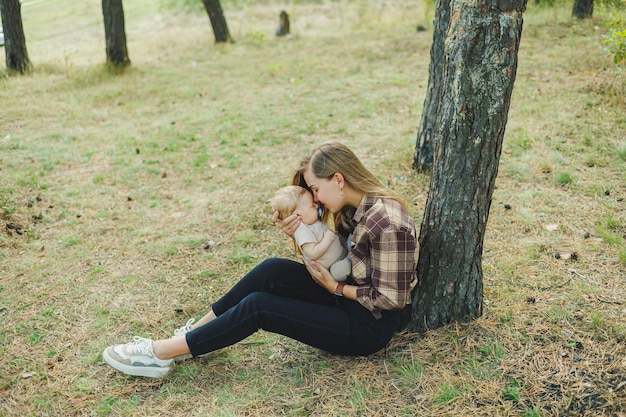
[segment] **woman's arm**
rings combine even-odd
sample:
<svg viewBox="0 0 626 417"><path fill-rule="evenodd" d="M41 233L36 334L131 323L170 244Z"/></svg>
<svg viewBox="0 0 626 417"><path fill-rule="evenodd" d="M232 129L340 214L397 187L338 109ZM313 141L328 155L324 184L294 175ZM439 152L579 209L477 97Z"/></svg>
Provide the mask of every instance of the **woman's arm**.
<svg viewBox="0 0 626 417"><path fill-rule="evenodd" d="M328 269L323 266L319 263L314 261L310 261L304 257L301 257L304 263L312 277L319 285L326 289L329 293L334 294L338 288L342 288L342 297L353 300L357 300L357 286L351 285L344 285L340 287L340 284L333 278Z"/></svg>
<svg viewBox="0 0 626 417"><path fill-rule="evenodd" d="M367 270L371 281L370 285L360 285L356 293L357 300L368 309L391 310L401 309L410 301L411 291L416 283L416 269L418 249L418 245L416 237L406 229L402 230L388 229L370 242L369 262L358 262L352 267L356 278L362 270Z"/></svg>

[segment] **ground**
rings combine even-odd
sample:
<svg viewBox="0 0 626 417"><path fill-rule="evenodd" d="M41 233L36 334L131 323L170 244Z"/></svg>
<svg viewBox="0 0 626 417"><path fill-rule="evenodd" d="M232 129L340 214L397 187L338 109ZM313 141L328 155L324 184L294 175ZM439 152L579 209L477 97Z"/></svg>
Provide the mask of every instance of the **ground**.
<svg viewBox="0 0 626 417"><path fill-rule="evenodd" d="M623 416L626 412L626 236L626 130L625 73L603 49L603 9L591 21L572 21L569 6L544 8L531 4L526 14L518 70L483 253L485 312L472 323L457 323L422 334L400 333L383 352L364 358L337 357L263 331L244 342L203 359L182 363L163 381L121 376L103 363L100 352L109 344L131 340L133 335L167 337L190 317L200 317L214 300L255 264L269 256L294 257L292 245L271 223L267 201L277 187L287 184L300 156L322 141L337 140L348 144L381 179L408 199L418 226L428 194L429 177L410 168L427 83L433 9L410 2L341 1L312 4L223 5L235 44L215 46L207 15L175 15L146 0L125 1L130 69L118 75L107 72L99 1L24 2L24 22L33 74L2 78L0 92L0 284L0 415L414 416ZM278 40L274 34L282 8L290 14L292 38Z"/></svg>

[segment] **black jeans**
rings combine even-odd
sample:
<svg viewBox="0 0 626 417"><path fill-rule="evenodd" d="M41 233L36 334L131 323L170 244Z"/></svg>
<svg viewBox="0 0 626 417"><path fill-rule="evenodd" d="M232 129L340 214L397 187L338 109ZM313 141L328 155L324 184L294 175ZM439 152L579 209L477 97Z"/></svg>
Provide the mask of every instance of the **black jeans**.
<svg viewBox="0 0 626 417"><path fill-rule="evenodd" d="M272 258L261 263L240 280L233 288L212 306L216 319L188 333L185 338L194 357L237 343L260 329L286 336L331 353L346 355L369 355L385 347L393 335L398 330L401 318L401 311L383 311L380 319L375 319L371 312L355 301L334 296L314 282L303 264L287 259Z"/></svg>

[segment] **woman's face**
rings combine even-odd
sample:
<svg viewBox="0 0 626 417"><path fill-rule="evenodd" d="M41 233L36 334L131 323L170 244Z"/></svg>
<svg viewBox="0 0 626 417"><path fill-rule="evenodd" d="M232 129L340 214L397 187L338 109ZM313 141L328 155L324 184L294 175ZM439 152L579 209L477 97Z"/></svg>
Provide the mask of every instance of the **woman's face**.
<svg viewBox="0 0 626 417"><path fill-rule="evenodd" d="M316 177L311 171L309 166L306 170L303 175L308 186L313 193L313 200L320 203L332 213L337 213L343 208L344 203L338 183L333 179L324 179Z"/></svg>

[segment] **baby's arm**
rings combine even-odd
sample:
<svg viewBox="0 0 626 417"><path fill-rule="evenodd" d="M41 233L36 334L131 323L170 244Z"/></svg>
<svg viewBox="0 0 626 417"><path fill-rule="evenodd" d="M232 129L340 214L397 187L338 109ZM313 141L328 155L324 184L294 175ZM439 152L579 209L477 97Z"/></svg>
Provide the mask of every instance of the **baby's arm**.
<svg viewBox="0 0 626 417"><path fill-rule="evenodd" d="M316 260L323 256L327 251L337 236L333 231L329 229L325 232L323 237L321 241L316 243L311 242L303 244L301 247L303 254L308 258L312 260Z"/></svg>

